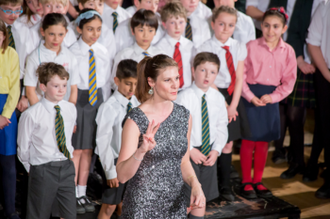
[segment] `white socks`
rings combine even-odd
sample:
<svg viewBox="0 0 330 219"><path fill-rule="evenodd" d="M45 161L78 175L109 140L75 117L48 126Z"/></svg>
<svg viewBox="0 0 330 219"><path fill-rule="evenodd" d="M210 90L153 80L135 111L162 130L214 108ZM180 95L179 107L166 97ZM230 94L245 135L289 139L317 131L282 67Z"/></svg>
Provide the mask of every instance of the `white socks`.
<svg viewBox="0 0 330 219"><path fill-rule="evenodd" d="M86 186L77 185L76 188L76 197L79 198L83 196L87 196L86 195L87 184Z"/></svg>

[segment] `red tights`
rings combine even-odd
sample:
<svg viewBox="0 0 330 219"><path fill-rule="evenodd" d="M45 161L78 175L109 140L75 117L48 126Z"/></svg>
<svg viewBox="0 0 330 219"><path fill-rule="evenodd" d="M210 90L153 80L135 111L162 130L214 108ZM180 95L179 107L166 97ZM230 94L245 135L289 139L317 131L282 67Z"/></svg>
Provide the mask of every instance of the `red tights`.
<svg viewBox="0 0 330 219"><path fill-rule="evenodd" d="M267 158L268 152L268 142L256 141L242 140L240 152L240 157L242 173L242 183L251 183L255 184L256 183L261 182L263 173ZM253 182L251 175L252 163L253 156L254 160L254 173ZM250 185L246 185L244 189L247 190L253 190L252 186ZM258 189L260 190L264 190L266 189L263 185L258 185ZM254 156L253 155L253 151L254 152Z"/></svg>

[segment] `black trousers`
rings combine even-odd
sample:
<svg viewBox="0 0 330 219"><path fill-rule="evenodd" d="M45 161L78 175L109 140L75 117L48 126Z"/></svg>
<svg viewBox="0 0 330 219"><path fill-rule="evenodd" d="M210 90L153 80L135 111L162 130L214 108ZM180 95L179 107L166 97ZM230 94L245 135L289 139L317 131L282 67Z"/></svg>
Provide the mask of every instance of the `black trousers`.
<svg viewBox="0 0 330 219"><path fill-rule="evenodd" d="M326 166L329 171L330 165L330 82L327 81L323 76L321 72L317 69L315 77L316 104L317 105L316 109L316 113L318 116L318 121L316 122L318 134L320 140L320 144L324 146L324 157ZM329 173L327 177L326 175L326 181L330 186L330 178Z"/></svg>

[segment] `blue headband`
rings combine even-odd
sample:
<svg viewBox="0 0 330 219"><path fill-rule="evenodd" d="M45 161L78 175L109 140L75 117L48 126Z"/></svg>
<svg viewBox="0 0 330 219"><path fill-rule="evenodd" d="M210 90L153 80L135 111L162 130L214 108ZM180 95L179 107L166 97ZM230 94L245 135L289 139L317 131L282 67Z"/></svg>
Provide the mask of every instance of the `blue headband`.
<svg viewBox="0 0 330 219"><path fill-rule="evenodd" d="M75 22L79 27L79 25L81 21L81 20L85 19L89 19L93 17L94 15L98 15L102 22L102 20L101 16L97 11L93 10L91 10L86 12L85 12L79 15L75 21Z"/></svg>

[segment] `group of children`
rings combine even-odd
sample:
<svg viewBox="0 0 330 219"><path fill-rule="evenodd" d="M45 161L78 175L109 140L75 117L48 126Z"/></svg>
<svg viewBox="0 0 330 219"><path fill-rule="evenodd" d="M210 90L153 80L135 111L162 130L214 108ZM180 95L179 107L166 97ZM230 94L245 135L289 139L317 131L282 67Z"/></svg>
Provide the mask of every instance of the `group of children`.
<svg viewBox="0 0 330 219"><path fill-rule="evenodd" d="M156 0L134 0L135 12L132 16L114 0L78 0L79 14L71 24L65 15L71 3L66 0L26 0L0 0L0 69L0 138L5 140L0 143L0 162L2 166L6 217L15 219L19 218L15 211L15 152L29 174L27 218L46 218L51 214L65 218L75 218L76 213L94 212L95 208L86 195L87 184L93 152L98 155L103 168L108 188L103 193L101 209L97 218L109 218L115 210L120 215L125 186L118 181L115 167L121 144L122 120L129 111L140 104L134 95L138 80L137 63L147 57L164 54L177 61L180 80L177 102L189 110L193 120L190 156L197 178L201 182L207 202L219 196L230 201L235 199L230 185L231 155L234 140L243 139L241 149L242 182L241 195L246 198L269 197L273 194L262 184L262 177L267 157L268 142L279 139L281 134L279 103L292 92L297 78L297 62L295 50L281 38L288 28L288 17L283 8L270 8L262 15L261 24L262 37L255 40L253 20L234 8L235 0L215 1L216 7L213 12L198 0L184 0L167 3L158 15ZM328 89L328 71L330 67L325 33L317 36L310 32L308 39L314 59L319 58L315 64L319 71L319 84ZM321 23L322 17L312 23L310 30L329 31L328 24ZM326 16L324 3L320 3L318 16ZM203 217L200 209L191 209L190 215ZM327 118L324 111L330 104L326 102L319 112ZM324 133L328 126L326 121L321 121ZM328 179L323 187L327 190L330 184ZM252 179L251 170L254 159L254 175ZM186 193L189 198L189 186L185 185ZM17 117L19 120L17 134ZM20 118L19 113L25 111Z"/></svg>

